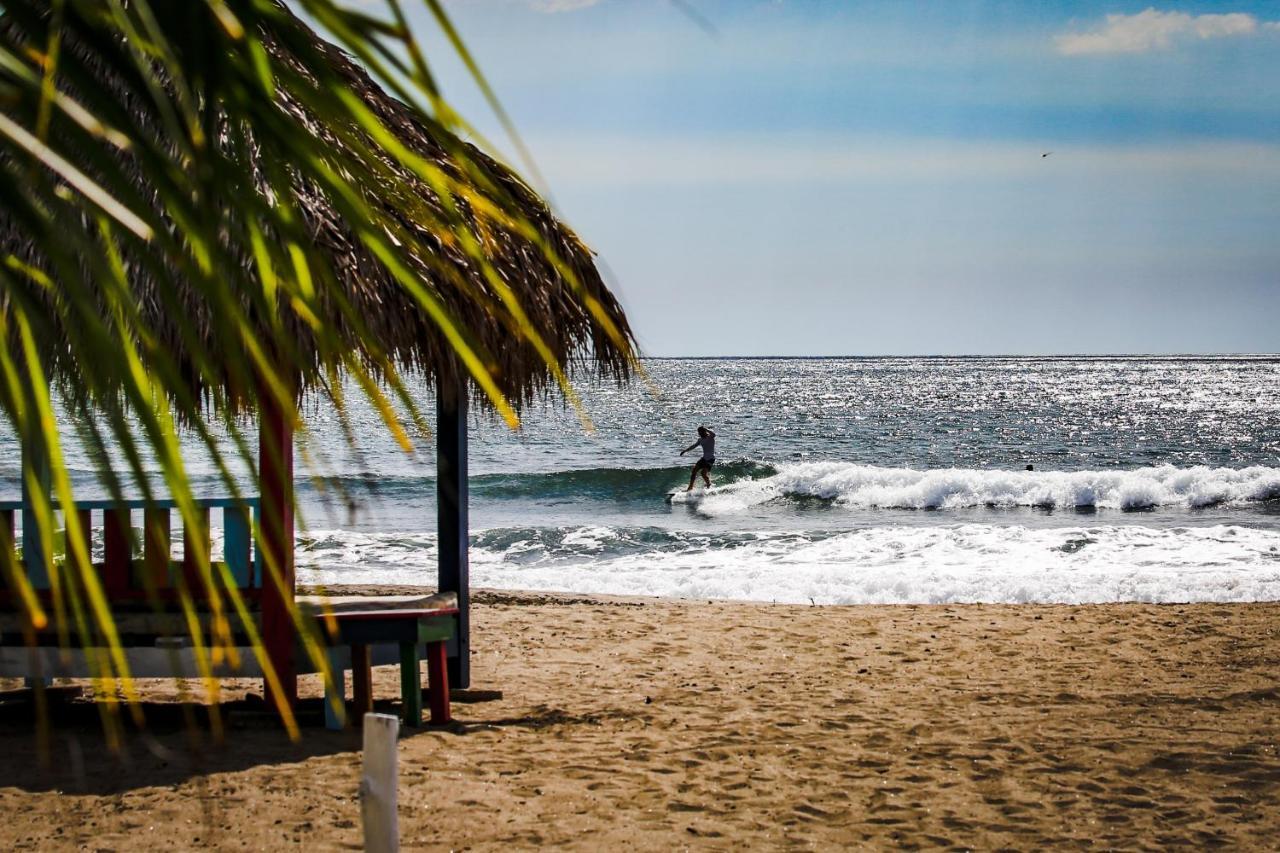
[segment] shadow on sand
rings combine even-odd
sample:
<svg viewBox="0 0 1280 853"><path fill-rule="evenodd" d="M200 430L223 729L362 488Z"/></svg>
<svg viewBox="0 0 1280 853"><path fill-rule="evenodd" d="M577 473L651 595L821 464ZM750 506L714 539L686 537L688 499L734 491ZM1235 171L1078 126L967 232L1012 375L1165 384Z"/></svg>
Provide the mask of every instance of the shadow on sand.
<svg viewBox="0 0 1280 853"><path fill-rule="evenodd" d="M123 714L122 745L115 751L109 748L99 707L73 689L49 689L45 726L40 726L30 690L0 691L0 776L4 783L29 792L56 791L74 794L110 795L144 787L171 786L216 773L233 772L263 765L294 763L317 757L348 753L357 756L362 746L359 728L331 731L324 728L322 699L300 699L297 711L302 737L291 743L273 711L258 694L221 702L217 708L222 730L220 739L212 726L208 705L147 701L140 704L145 725L137 726ZM401 728L401 737L407 739L432 734L464 734L470 727L456 722L444 727ZM472 691L454 693L454 702L488 701L501 696ZM375 701L375 712L399 715L399 701Z"/></svg>

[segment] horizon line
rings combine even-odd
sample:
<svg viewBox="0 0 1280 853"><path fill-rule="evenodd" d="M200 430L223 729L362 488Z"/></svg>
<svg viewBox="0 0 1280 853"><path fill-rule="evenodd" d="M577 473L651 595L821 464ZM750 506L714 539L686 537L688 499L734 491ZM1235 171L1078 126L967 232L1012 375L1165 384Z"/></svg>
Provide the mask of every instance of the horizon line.
<svg viewBox="0 0 1280 853"><path fill-rule="evenodd" d="M1280 358L1280 352L1211 352L1199 353L1191 352L1169 353L1116 352L1112 353L1066 353L1044 354L1006 353L978 354L972 353L948 354L944 353L892 354L799 355L791 354L749 355L643 355L637 356L643 360L840 360L931 359L1073 359L1147 358L1152 359L1194 359L1198 358L1239 359L1255 359Z"/></svg>

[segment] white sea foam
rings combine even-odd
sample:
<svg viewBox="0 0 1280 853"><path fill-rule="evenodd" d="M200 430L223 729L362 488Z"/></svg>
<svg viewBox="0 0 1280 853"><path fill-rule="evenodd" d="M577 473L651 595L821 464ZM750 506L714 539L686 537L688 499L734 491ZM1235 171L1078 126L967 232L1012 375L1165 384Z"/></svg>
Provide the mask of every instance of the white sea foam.
<svg viewBox="0 0 1280 853"><path fill-rule="evenodd" d="M1280 499L1280 468L1259 466L1237 469L1230 468L1161 466L1127 470L1045 471L1015 471L964 469L911 470L834 462L817 462L783 466L775 476L736 482L705 493L675 494L673 503L695 502L697 511L708 516L725 516L780 498L818 498L857 508L946 509L968 507L1013 507L1137 509L1164 506L1192 508Z"/></svg>
<svg viewBox="0 0 1280 853"><path fill-rule="evenodd" d="M1170 528L1118 525L1065 528L1036 528L1013 525L968 524L949 526L881 526L835 534L783 532L736 534L728 541L703 533L671 533L655 547L639 548L637 530L604 527L512 530L508 535L489 535L471 551L472 585L480 587L828 604L982 602L990 603L1221 602L1280 600L1280 532L1234 525ZM318 534L298 551L300 578L313 583L431 583L435 577L435 537L337 531Z"/></svg>

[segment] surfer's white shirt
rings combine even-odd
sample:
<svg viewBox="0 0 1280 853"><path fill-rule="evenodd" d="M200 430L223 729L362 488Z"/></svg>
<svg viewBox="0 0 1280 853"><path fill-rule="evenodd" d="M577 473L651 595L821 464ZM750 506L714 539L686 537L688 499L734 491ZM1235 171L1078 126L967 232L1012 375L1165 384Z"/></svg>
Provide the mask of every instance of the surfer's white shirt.
<svg viewBox="0 0 1280 853"><path fill-rule="evenodd" d="M696 444L702 448L702 459L709 461L714 461L715 457L715 433L710 433L706 436L700 437Z"/></svg>

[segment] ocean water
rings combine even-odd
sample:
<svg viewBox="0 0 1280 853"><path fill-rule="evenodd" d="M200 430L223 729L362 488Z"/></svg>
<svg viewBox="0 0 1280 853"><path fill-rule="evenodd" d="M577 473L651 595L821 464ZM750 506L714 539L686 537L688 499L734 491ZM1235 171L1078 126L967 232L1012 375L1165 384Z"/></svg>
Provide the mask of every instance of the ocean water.
<svg viewBox="0 0 1280 853"><path fill-rule="evenodd" d="M473 420L471 436L472 584L489 587L816 603L1247 601L1280 599L1280 359L1270 357L736 359L647 361L648 380L625 388L588 384L581 389L594 429L588 433L576 413L554 402L531 409L517 434L483 415ZM333 412L310 405L306 445L318 477L298 479L303 522L297 545L300 578L319 583L432 583L436 555L433 449L408 458L384 435L372 410L351 411L359 447L346 447ZM682 493L694 455L679 457L703 422L718 432L713 489ZM193 451L192 470L211 483L212 468ZM91 466L72 455L76 474L89 490ZM0 473L16 483L16 467L9 461ZM427 409L433 396L419 388Z"/></svg>
<svg viewBox="0 0 1280 853"><path fill-rule="evenodd" d="M951 602L1246 601L1280 599L1280 360L1272 358L1134 358L733 359L648 361L650 386L590 388L585 401L596 430L586 435L573 412L556 407L531 412L518 435L483 419L472 429L472 582L482 586L816 603ZM299 555L309 577L325 581L409 582L430 574L434 555L432 474L384 448L367 456L361 473L378 484L351 519L317 511ZM691 458L676 455L693 441L698 423L709 423L718 434L714 489L663 499L687 483Z"/></svg>

